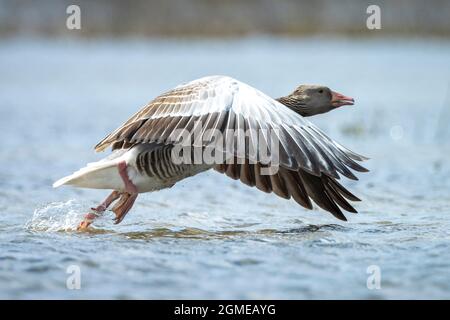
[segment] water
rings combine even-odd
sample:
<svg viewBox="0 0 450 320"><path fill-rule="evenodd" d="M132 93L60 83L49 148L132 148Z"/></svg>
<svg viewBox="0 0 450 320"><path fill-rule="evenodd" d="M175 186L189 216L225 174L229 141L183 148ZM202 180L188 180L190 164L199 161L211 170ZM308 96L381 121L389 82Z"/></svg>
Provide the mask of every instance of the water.
<svg viewBox="0 0 450 320"><path fill-rule="evenodd" d="M0 298L244 298L272 298L289 299L312 298L450 298L450 142L450 41L382 39L375 40L250 38L226 41L70 40L3 39L0 44L0 123L2 135L0 184ZM259 192L215 172L208 172L182 182L171 189L139 196L137 203L121 224L114 226L110 212L96 221L93 231L81 233L73 231L86 210L104 198L108 191L50 188L53 181L102 156L93 152L93 145L156 95L180 83L209 74L226 74L246 82L275 97L286 94L300 83L319 83L356 98L357 104L311 119L324 131L348 147L372 158L365 164L372 172L360 175L359 182L344 181L345 185L364 200L355 205L360 214L348 214L349 222L341 222L321 210L306 211L295 203ZM67 270L73 264L81 269L81 290L70 290L66 288ZM382 289L367 289L368 270L380 269Z"/></svg>

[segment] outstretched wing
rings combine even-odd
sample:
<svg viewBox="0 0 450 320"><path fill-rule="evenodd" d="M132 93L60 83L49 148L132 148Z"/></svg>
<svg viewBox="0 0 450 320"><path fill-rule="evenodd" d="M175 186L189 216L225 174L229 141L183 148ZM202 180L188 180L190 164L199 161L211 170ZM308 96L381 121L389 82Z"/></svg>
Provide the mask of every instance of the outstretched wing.
<svg viewBox="0 0 450 320"><path fill-rule="evenodd" d="M345 210L354 211L341 200L342 195L350 194L347 198L351 200L357 199L336 182L332 178L339 179L339 173L351 179L358 180L350 169L362 172L368 171L356 162L368 159L349 150L331 139L310 122L287 107L256 89L232 78L223 76L212 76L199 79L179 86L157 97L95 146L96 151L101 151L111 145L113 150L137 144L154 142L170 144L178 141L179 137L173 134L178 129L184 129L192 133L201 122L203 132L208 129L216 129L224 134L224 140L228 142L227 134L244 129L254 132L265 131L275 132L279 142L279 146L277 155L281 171L275 176L280 176L282 181L300 181L304 186L303 191L323 208L331 212L341 219L346 218L334 208L338 202ZM249 158L248 150L257 150L261 144L251 135L246 141L245 158ZM234 172L230 177L243 179L236 175L237 165L225 168ZM298 202L304 206L310 208L309 198L304 198ZM255 172L258 159L251 159L251 171ZM275 189L269 188L279 195L282 193L274 181ZM228 171L219 165L216 169L223 172ZM238 150L232 150L235 157L239 157ZM246 184L259 186L255 180ZM266 154L275 154L269 149ZM194 141L201 145L205 141ZM263 145L270 146L269 140ZM294 193L289 192L289 197Z"/></svg>
<svg viewBox="0 0 450 320"><path fill-rule="evenodd" d="M280 103L252 87L229 77L219 76L213 76L199 79L180 86L156 98L117 129L96 145L95 149L100 152L111 145L115 149L120 148L125 144L133 144L157 142L162 143L172 143L176 142L177 137L172 134L176 129L183 129L192 132L195 125L202 124L202 130L216 129L225 134L224 140L228 140L226 135L243 129L251 129L254 133L262 129L275 132L279 141L279 160L282 167L293 170L303 169L318 177L322 173L338 178L338 172L351 179L357 179L348 168L358 171L367 171L354 161L361 161L366 158L349 150L329 138L315 126L301 116ZM254 145L245 148L248 150L258 150L257 140L250 137L248 143Z"/></svg>
<svg viewBox="0 0 450 320"><path fill-rule="evenodd" d="M215 166L215 170L222 173L235 180L239 180L248 186L255 187L264 192L269 193L273 192L278 196L285 199L293 198L300 205L308 209L313 209L310 198L321 208L331 213L337 218L345 221L346 219L340 208L350 212L356 213L357 211L349 204L347 200L356 201L361 201L347 190L333 178L323 174L316 176L301 169L297 171L287 169L280 167L277 173L270 175L265 175L261 174L262 165L258 163L256 164L251 164L247 161L241 164L236 161L231 164L221 164Z"/></svg>

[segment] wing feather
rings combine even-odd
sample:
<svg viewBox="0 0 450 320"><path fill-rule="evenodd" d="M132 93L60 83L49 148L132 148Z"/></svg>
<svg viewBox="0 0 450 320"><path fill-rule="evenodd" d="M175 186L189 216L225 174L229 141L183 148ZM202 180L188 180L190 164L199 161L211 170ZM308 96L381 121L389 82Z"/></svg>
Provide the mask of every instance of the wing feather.
<svg viewBox="0 0 450 320"><path fill-rule="evenodd" d="M250 186L254 186L265 192L273 192L283 198L292 198L301 205L307 208L311 208L310 198L322 208L329 211L339 219L346 219L339 207L352 212L356 211L346 200L356 201L360 200L334 180L340 178L340 174L357 181L357 178L350 169L361 172L368 171L356 162L368 159L339 144L297 113L252 87L229 77L221 76L204 77L179 86L156 98L96 145L96 151L101 151L111 145L113 150L136 144L156 142L170 144L180 141L181 133L176 129L184 129L190 132L199 130L200 135L192 142L195 147L205 147L212 139L212 130L217 130L223 134L227 156L236 159L235 163L217 164L215 169ZM278 174L269 176L261 175L261 169L268 163L262 163L262 155L270 155L270 164L274 159L277 150L280 166ZM278 150L273 149L270 143L273 134L279 143ZM245 147L239 150L237 142L245 141Z"/></svg>

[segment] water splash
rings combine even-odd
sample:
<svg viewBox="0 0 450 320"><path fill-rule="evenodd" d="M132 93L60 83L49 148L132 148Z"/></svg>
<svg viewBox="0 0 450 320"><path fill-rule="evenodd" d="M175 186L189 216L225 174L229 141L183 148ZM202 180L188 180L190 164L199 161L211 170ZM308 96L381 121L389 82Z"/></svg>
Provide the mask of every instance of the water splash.
<svg viewBox="0 0 450 320"><path fill-rule="evenodd" d="M26 222L25 227L27 230L36 231L45 231L49 232L66 231L75 231L79 223L83 219L87 206L73 199L63 202L53 202L37 208L34 211L32 218Z"/></svg>

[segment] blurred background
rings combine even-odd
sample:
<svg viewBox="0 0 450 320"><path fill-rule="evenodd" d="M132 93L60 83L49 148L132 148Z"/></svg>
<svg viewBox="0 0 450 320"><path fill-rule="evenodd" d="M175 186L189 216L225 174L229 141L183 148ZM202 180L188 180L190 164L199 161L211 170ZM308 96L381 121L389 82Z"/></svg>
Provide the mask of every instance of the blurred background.
<svg viewBox="0 0 450 320"><path fill-rule="evenodd" d="M238 299L269 298L280 299L363 298L367 299L450 298L450 84L450 1L373 1L341 0L297 1L289 0L210 1L202 0L152 1L0 1L0 125L2 136L0 159L0 298L81 298L207 298ZM83 214L107 195L105 190L51 189L52 182L107 154L94 154L93 146L154 97L181 83L212 74L230 75L274 97L285 95L302 83L320 83L355 99L357 104L309 119L338 142L372 159L363 164L371 170L356 181L341 182L364 201L355 204L359 215L348 214L346 224L317 208L309 212L290 202L258 191L211 171L181 182L171 189L140 196L134 208L120 225L111 224L112 212L99 219L91 232L79 233L74 231ZM73 264L81 269L81 289L71 291L66 282ZM369 29L367 23L373 12L367 13L369 5L379 6L380 29ZM80 29L67 28L74 23L72 5L79 6ZM379 270L379 286L369 284L371 270Z"/></svg>
<svg viewBox="0 0 450 320"><path fill-rule="evenodd" d="M433 0L429 1L415 0L382 1L358 0L320 0L316 1L298 0L250 0L244 1L232 0L228 1L212 0L156 0L151 1L137 0L126 2L118 0L74 1L41 0L38 4L33 1L20 0L16 1L1 0L0 5L0 30L3 35L22 35L65 36L72 35L90 37L107 36L136 37L141 36L164 37L168 36L177 37L231 37L262 34L296 36L310 36L316 34L347 35L365 37L374 35L366 26L366 8L370 5L378 5L382 11L383 35L418 36L441 36L448 37L450 32L450 3L445 0ZM62 27L67 17L63 14L71 3L77 5L83 10L83 27L80 33L72 34Z"/></svg>

